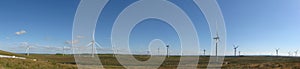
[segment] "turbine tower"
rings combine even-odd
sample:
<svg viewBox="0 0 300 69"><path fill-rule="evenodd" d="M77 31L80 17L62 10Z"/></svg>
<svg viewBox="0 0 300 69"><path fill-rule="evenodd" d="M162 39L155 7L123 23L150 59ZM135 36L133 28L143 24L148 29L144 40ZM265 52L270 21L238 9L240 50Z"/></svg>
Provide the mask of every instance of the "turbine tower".
<svg viewBox="0 0 300 69"><path fill-rule="evenodd" d="M26 48L26 52L27 54L25 55L29 56L30 45L27 45Z"/></svg>
<svg viewBox="0 0 300 69"><path fill-rule="evenodd" d="M146 55L151 55L149 49L147 52L146 50Z"/></svg>
<svg viewBox="0 0 300 69"><path fill-rule="evenodd" d="M241 51L239 51L239 56L242 56L240 55Z"/></svg>
<svg viewBox="0 0 300 69"><path fill-rule="evenodd" d="M207 50L203 49L203 56L205 56L206 51Z"/></svg>
<svg viewBox="0 0 300 69"><path fill-rule="evenodd" d="M212 38L216 41L215 48L216 53L215 56L217 56L218 43L220 38L219 37L218 33L217 31L216 37Z"/></svg>
<svg viewBox="0 0 300 69"><path fill-rule="evenodd" d="M234 49L234 56L236 56L236 49L240 46L236 45L233 45Z"/></svg>
<svg viewBox="0 0 300 69"><path fill-rule="evenodd" d="M63 56L65 56L66 52L66 50L70 50L71 49L66 47L68 46L63 46Z"/></svg>
<svg viewBox="0 0 300 69"><path fill-rule="evenodd" d="M295 56L297 56L298 50L295 51Z"/></svg>
<svg viewBox="0 0 300 69"><path fill-rule="evenodd" d="M288 56L292 56L292 54L290 50L288 53Z"/></svg>
<svg viewBox="0 0 300 69"><path fill-rule="evenodd" d="M280 48L276 48L275 51L276 49L276 54L278 57L278 53Z"/></svg>
<svg viewBox="0 0 300 69"><path fill-rule="evenodd" d="M92 48L92 56L93 58L96 53L96 47L94 46L100 47L101 49L101 45L98 43L94 41L96 40L92 40L87 46L91 46Z"/></svg>
<svg viewBox="0 0 300 69"><path fill-rule="evenodd" d="M166 45L167 49L167 57L169 57L169 45Z"/></svg>
<svg viewBox="0 0 300 69"><path fill-rule="evenodd" d="M62 53L64 57L65 55L65 47L64 45L62 51L63 49L63 53Z"/></svg>
<svg viewBox="0 0 300 69"><path fill-rule="evenodd" d="M117 54L123 54L120 52L122 52L126 51L123 49L117 48L115 44L112 44L112 49L114 58Z"/></svg>
<svg viewBox="0 0 300 69"><path fill-rule="evenodd" d="M87 46L91 46L92 48L92 56L93 58L96 53L96 47L94 46L100 47L101 49L101 45L95 41L95 31L93 31L92 36L92 41L90 43L89 42Z"/></svg>
<svg viewBox="0 0 300 69"><path fill-rule="evenodd" d="M212 39L214 39L216 43L215 46L215 51L216 53L215 55L217 58L218 54L217 56L218 51L217 53L218 49L218 43L220 40L218 29L218 23L216 21L216 36Z"/></svg>

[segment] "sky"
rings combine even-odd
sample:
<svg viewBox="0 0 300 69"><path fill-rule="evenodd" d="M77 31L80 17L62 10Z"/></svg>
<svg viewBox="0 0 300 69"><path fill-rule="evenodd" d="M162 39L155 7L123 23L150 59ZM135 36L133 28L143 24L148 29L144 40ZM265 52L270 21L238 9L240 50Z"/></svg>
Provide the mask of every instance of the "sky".
<svg viewBox="0 0 300 69"><path fill-rule="evenodd" d="M217 0L222 12L225 21L227 36L227 40L226 55L233 55L233 44L239 45L238 51L241 51L241 55L268 55L275 54L275 48L280 48L279 55L287 55L289 51L293 51L299 49L300 33L299 27L300 25L300 8L300 0L223 0ZM31 51L33 53L62 53L61 47L68 46L71 44L67 42L72 40L72 29L74 17L80 0L1 0L0 5L0 50L3 50L18 53L24 53L25 49L24 44L30 44L34 46ZM181 49L179 40L175 30L164 21L157 19L146 19L135 26L130 35L130 47L133 52L139 54L146 53L150 41L154 39L160 39L170 46L171 54L178 54L180 49ZM97 42L100 43L103 48L107 49L111 48L110 40L113 23L122 10L132 3L136 2L136 0L111 0L104 8L98 19L95 36ZM201 11L191 0L169 0L173 3L180 7L190 18L196 28L200 44L200 50L206 49L209 54L210 50L211 36L208 25ZM106 50L99 52L103 53L110 53L111 51Z"/></svg>

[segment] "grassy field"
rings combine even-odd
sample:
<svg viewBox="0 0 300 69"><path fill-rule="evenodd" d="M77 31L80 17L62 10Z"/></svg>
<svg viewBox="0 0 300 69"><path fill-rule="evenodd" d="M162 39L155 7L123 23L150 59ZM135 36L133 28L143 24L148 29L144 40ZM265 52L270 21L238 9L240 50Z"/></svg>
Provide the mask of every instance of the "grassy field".
<svg viewBox="0 0 300 69"><path fill-rule="evenodd" d="M63 64L55 62L41 61L39 61L43 59L36 59L40 57L28 56L20 54L16 54L8 52L2 51L0 49L0 54L2 55L15 56L20 57L24 57L27 59L23 59L7 58L0 58L0 69L77 69L76 65L67 64Z"/></svg>
<svg viewBox="0 0 300 69"><path fill-rule="evenodd" d="M223 64L223 67L221 68L228 69L249 69L247 68L254 69L300 69L300 58L298 57L284 57L266 56L245 56L241 57L226 57L224 61L225 62L228 64ZM39 58L45 60L50 61L55 63L70 64L75 64L74 59L72 55L63 56L59 55L31 55L35 57L41 57ZM99 55L99 59L100 58L102 63L105 68L109 69L118 68L116 69L123 68L113 56L108 54L104 55ZM165 69L176 68L179 62L180 57L178 56L171 56L164 61L160 68L161 69ZM200 57L199 58L198 68L206 68L209 58L210 57L202 57L204 56ZM143 60L148 60L148 56L135 56L136 59L144 61Z"/></svg>
<svg viewBox="0 0 300 69"><path fill-rule="evenodd" d="M27 60L17 59L7 59L1 58L0 61L0 68L11 69L76 69L76 64L73 55L68 55L62 56L64 55L44 54L32 54L29 58L31 59L26 59ZM241 57L226 57L224 61L228 64L223 64L222 68L225 69L300 69L300 58L298 57L286 57L266 56L245 56ZM124 67L117 62L116 58L109 54L100 54L99 57L105 69L124 69ZM160 67L159 69L172 69L176 68L179 62L180 57L178 56L172 56L168 58L166 58L166 59ZM198 68L202 69L206 68L209 58L209 57L200 56L199 59ZM147 60L150 57L148 56L136 55L135 58L139 60L143 61ZM15 55L16 54L6 52L6 53L11 55ZM37 59L37 61L29 60L32 59ZM22 55L18 55L21 56L27 57L28 56Z"/></svg>

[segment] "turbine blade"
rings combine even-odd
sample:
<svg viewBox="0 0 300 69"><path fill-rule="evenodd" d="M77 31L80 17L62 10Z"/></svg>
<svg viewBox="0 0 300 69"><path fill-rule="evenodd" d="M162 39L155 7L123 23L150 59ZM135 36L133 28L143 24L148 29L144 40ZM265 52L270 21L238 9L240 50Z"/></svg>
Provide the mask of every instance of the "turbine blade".
<svg viewBox="0 0 300 69"><path fill-rule="evenodd" d="M95 42L96 46L99 46L97 47L102 48L100 44L97 42Z"/></svg>
<svg viewBox="0 0 300 69"><path fill-rule="evenodd" d="M91 41L88 45L87 43L87 46L91 46L92 44L92 43Z"/></svg>

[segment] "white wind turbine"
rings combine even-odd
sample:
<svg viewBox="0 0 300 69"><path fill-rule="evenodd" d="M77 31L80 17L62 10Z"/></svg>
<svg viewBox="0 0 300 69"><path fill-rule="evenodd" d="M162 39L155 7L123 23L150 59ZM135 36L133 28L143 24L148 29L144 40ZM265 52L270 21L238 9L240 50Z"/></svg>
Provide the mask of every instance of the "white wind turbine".
<svg viewBox="0 0 300 69"><path fill-rule="evenodd" d="M216 52L215 56L219 56L217 55L218 52L217 51L218 51L218 43L220 41L219 33L218 33L218 29L216 24L216 36L213 38L215 40L216 44L215 44L215 52ZM217 23L216 23L217 24Z"/></svg>
<svg viewBox="0 0 300 69"><path fill-rule="evenodd" d="M31 55L29 53L29 51L32 46L27 42L23 42L22 41L21 46L25 46L26 50L25 51L27 56Z"/></svg>
<svg viewBox="0 0 300 69"><path fill-rule="evenodd" d="M31 47L32 46L28 45L26 47L26 52L27 54L25 55L29 56L29 51Z"/></svg>
<svg viewBox="0 0 300 69"><path fill-rule="evenodd" d="M239 56L241 56L241 51L239 51Z"/></svg>
<svg viewBox="0 0 300 69"><path fill-rule="evenodd" d="M292 56L292 52L290 50L288 53L288 56Z"/></svg>
<svg viewBox="0 0 300 69"><path fill-rule="evenodd" d="M295 51L295 56L297 56L298 50Z"/></svg>
<svg viewBox="0 0 300 69"><path fill-rule="evenodd" d="M95 34L95 31L93 32L93 34L92 34L92 41L90 43L89 42L87 46L91 46L92 47L92 57L94 57L95 54L96 54L96 47L102 48L101 45L95 41L94 34ZM97 46L95 47L95 46Z"/></svg>
<svg viewBox="0 0 300 69"><path fill-rule="evenodd" d="M71 50L70 47L64 46L62 50L63 50L63 56L65 56L66 52L66 50Z"/></svg>
<svg viewBox="0 0 300 69"><path fill-rule="evenodd" d="M116 48L115 44L113 44L112 48L114 58L116 56L114 55L121 54L119 53L126 51L123 49Z"/></svg>

